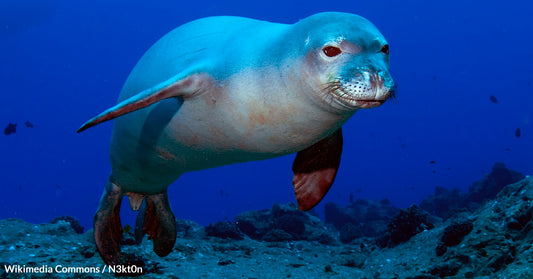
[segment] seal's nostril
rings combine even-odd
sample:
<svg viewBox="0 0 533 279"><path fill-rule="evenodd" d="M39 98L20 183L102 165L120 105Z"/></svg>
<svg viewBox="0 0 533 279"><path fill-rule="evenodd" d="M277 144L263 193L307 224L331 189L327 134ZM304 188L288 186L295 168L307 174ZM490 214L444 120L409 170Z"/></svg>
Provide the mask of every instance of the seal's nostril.
<svg viewBox="0 0 533 279"><path fill-rule="evenodd" d="M389 46L390 45L386 44L384 45L383 45L380 51L385 54L389 55Z"/></svg>

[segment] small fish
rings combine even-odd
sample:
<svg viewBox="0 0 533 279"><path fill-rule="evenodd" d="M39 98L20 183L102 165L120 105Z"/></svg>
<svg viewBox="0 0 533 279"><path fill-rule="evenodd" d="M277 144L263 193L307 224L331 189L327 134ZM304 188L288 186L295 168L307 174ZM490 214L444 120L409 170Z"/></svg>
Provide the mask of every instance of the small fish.
<svg viewBox="0 0 533 279"><path fill-rule="evenodd" d="M498 100L494 95L490 95L490 101L495 104L498 104Z"/></svg>
<svg viewBox="0 0 533 279"><path fill-rule="evenodd" d="M518 127L515 131L515 136L516 138L520 138L521 136L521 129L519 128Z"/></svg>
<svg viewBox="0 0 533 279"><path fill-rule="evenodd" d="M433 160L428 162L430 163L428 164L435 164L435 161Z"/></svg>
<svg viewBox="0 0 533 279"><path fill-rule="evenodd" d="M29 128L33 128L34 126L30 121L26 121L25 124L25 126Z"/></svg>
<svg viewBox="0 0 533 279"><path fill-rule="evenodd" d="M227 197L225 198L229 197L229 194L222 189L220 189L220 193L219 191L221 197Z"/></svg>
<svg viewBox="0 0 533 279"><path fill-rule="evenodd" d="M432 170L432 173L435 174L436 172L436 170Z"/></svg>
<svg viewBox="0 0 533 279"><path fill-rule="evenodd" d="M511 151L511 148L505 148L505 151Z"/></svg>
<svg viewBox="0 0 533 279"><path fill-rule="evenodd" d="M16 128L17 124L15 124L9 123L7 127L4 129L4 133L5 135L9 135L15 133L16 133Z"/></svg>

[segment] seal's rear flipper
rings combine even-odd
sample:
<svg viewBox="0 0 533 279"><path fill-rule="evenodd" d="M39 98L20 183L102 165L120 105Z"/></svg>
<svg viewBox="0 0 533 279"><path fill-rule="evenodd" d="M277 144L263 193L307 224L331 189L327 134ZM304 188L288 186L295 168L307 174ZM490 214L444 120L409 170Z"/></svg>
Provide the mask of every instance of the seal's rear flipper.
<svg viewBox="0 0 533 279"><path fill-rule="evenodd" d="M98 124L115 118L120 116L148 106L162 100L174 97L189 98L202 92L206 89L213 85L212 78L206 74L193 74L188 76L184 76L178 75L151 88L145 90L125 100L94 117L82 125L77 131L78 133L83 131Z"/></svg>
<svg viewBox="0 0 533 279"><path fill-rule="evenodd" d="M293 184L298 205L299 210L309 210L318 204L326 194L330 188L335 178L340 162L342 151L343 140L341 128L340 128L332 134L304 150L298 152L292 167L294 173Z"/></svg>
<svg viewBox="0 0 533 279"><path fill-rule="evenodd" d="M104 262L109 265L115 265L120 264L120 249L119 244L122 237L122 229L119 212L123 195L120 187L108 180L97 211L94 217L94 236L97 249Z"/></svg>
<svg viewBox="0 0 533 279"><path fill-rule="evenodd" d="M140 244L145 234L144 227L146 211L146 202L143 200L137 215L136 219L136 223L134 231L134 235L136 242L136 243Z"/></svg>
<svg viewBox="0 0 533 279"><path fill-rule="evenodd" d="M149 239L153 239L153 250L158 256L163 257L169 254L173 249L176 239L177 231L175 218L169 204L167 192L166 191L162 193L153 195L147 195L140 209L136 224L135 237L138 243L140 243L145 233L149 235Z"/></svg>

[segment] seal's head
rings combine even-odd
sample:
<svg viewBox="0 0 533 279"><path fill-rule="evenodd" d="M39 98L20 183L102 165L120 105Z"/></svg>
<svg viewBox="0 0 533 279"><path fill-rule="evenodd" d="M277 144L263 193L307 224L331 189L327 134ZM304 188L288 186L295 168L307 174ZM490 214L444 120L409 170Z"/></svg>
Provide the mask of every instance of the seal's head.
<svg viewBox="0 0 533 279"><path fill-rule="evenodd" d="M384 37L372 23L361 17L353 14L328 12L314 15L299 22L294 26L301 36L302 51L306 54L300 69L304 82L316 93L314 98L319 103L337 111L347 111L352 112L360 108L369 108L376 107L382 104L393 95L394 84L389 72L389 47Z"/></svg>

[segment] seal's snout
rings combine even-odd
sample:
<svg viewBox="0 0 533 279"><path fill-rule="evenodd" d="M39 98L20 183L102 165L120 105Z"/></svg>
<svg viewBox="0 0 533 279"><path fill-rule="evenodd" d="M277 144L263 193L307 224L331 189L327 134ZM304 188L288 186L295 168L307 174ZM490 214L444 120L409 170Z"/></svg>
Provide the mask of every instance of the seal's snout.
<svg viewBox="0 0 533 279"><path fill-rule="evenodd" d="M335 86L331 86L331 93L338 104L347 109L368 108L376 107L384 103L393 93L393 83L388 72L378 72L371 69L359 69L357 74L351 78L347 79L342 78L338 79L334 82Z"/></svg>
<svg viewBox="0 0 533 279"><path fill-rule="evenodd" d="M375 94L374 99L376 100L385 102L388 98L393 97L394 89L394 85L392 80L387 72L382 72L378 73L370 72L370 83L374 90Z"/></svg>

